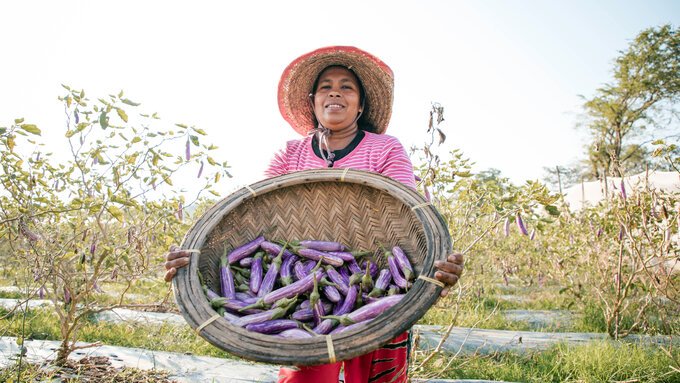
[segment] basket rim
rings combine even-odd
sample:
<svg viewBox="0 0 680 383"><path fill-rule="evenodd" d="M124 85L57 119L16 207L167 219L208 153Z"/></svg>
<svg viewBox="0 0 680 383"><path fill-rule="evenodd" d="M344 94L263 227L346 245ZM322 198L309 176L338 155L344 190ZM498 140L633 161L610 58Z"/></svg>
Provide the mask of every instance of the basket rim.
<svg viewBox="0 0 680 383"><path fill-rule="evenodd" d="M327 337L335 346L336 360L344 360L358 355L344 345L359 334L378 334L379 341L367 342L366 347L377 348L388 342L400 333L409 329L419 318L404 322L394 315L406 309L409 304L416 304L415 309L423 309L421 316L437 299L441 290L439 286L417 279L403 300L377 318L397 320L398 325L390 327L382 325L379 320L372 321L357 329L336 334L302 339L285 339L254 333L232 325L226 319L218 318L206 299L196 301L195 297L204 295L197 276L200 255L190 257L189 266L179 270L173 281L174 296L181 313L190 326L214 346L244 358L266 363L303 365L329 363L331 350L320 352L318 359L311 361L301 361L294 352L254 356L248 353L248 341L255 343L262 341L282 346L299 347L309 347L323 345L322 350L327 350ZM427 201L416 191L388 177L368 171L349 169L310 169L265 179L239 189L219 201L201 216L187 232L179 248L186 249L200 249L208 236L226 215L246 201L288 187L304 184L312 184L332 181L357 184L387 193L411 209L426 236L428 262L422 265L422 273L434 279L434 259L444 259L451 250L451 239L445 221L433 205ZM234 345L212 334L229 330L237 336L240 344Z"/></svg>

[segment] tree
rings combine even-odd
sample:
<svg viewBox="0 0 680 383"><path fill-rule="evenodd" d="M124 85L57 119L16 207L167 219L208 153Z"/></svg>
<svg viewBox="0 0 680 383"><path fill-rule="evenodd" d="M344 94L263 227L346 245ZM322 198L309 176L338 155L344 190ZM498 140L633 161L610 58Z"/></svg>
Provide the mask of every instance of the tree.
<svg viewBox="0 0 680 383"><path fill-rule="evenodd" d="M179 179L179 171L191 167L195 168L184 182L201 182L200 190L216 193L212 188L223 174L228 175L226 162L219 163L208 154L217 147L200 143L204 130L181 124L169 128L159 125L158 116L132 112L139 104L124 98L122 92L93 102L85 97L85 92L66 87L66 94L62 97L66 118L65 139L61 146L67 148L71 159L63 160L42 149L41 129L18 118L8 127L0 127L0 247L10 250L0 255L0 265L21 265L12 271L31 295L50 299L61 324L62 343L54 363L63 364L71 352L84 346L77 345L78 332L91 314L127 305L125 293L142 279L153 275L160 261L152 258L177 240L188 228L186 207L191 204L171 186ZM169 152L174 145L181 155Z"/></svg>
<svg viewBox="0 0 680 383"><path fill-rule="evenodd" d="M643 30L615 61L614 70L614 81L597 90L593 98L585 102L584 107L589 120L586 126L592 138L591 142L587 147L587 157L589 175L593 178L601 178L606 175L621 176L626 173L644 169L650 152L645 146L646 142L633 142L634 138L642 136L649 126L660 128L672 127L677 121L677 114L673 109L680 93L680 36L677 30L668 25Z"/></svg>

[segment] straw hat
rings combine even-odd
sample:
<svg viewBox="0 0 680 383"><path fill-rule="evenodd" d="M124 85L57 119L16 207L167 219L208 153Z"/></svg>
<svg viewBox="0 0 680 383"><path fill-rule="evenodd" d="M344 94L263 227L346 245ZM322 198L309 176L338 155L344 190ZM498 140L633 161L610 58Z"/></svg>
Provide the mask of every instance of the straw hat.
<svg viewBox="0 0 680 383"><path fill-rule="evenodd" d="M321 71L329 66L338 65L346 67L353 71L357 76L362 84L365 91L364 118L376 128L376 133L384 133L388 125L392 109L394 83L392 70L381 60L367 52L351 46L332 46L318 49L303 55L293 61L284 71L281 77L278 88L278 102L280 111L284 119L301 135L307 135L308 131L315 127L315 121L308 98L314 83Z"/></svg>

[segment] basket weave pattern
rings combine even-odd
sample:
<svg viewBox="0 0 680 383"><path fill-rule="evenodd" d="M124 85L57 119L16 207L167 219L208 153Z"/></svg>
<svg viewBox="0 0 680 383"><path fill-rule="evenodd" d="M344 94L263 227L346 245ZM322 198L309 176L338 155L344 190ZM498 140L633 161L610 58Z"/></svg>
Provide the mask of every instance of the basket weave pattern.
<svg viewBox="0 0 680 383"><path fill-rule="evenodd" d="M445 224L434 208L423 204L422 196L393 180L372 173L331 169L322 169L293 173L259 182L248 189L239 190L218 203L201 217L185 237L182 248L199 248L201 252L199 256L194 256L188 268L180 271L175 279L175 295L182 313L192 327L196 328L215 315L201 290L197 270L201 273L207 286L215 291L219 291L219 259L222 254L261 235L270 240L298 240L311 239L337 241L354 250L376 250L381 243L389 248L398 244L408 255L416 273L432 277L434 259L444 259L450 247L450 239ZM324 336L298 340L282 339L255 333L230 325L225 319L219 319L202 329L200 334L215 346L245 358L269 363L307 365L329 362L329 350ZM382 345L414 324L435 301L439 288L418 279L401 302L361 329L332 336L334 352L339 361L363 354ZM381 268L386 266L386 259L374 258Z"/></svg>

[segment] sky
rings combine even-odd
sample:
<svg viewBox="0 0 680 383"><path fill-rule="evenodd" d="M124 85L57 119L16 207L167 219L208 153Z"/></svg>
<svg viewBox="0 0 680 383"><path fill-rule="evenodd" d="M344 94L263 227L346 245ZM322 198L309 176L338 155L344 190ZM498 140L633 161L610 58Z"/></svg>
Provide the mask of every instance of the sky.
<svg viewBox="0 0 680 383"><path fill-rule="evenodd" d="M296 57L325 45L353 45L380 57L395 73L395 99L388 134L398 137L405 147L422 146L427 139L428 112L435 101L445 107L443 129L448 139L438 151L441 155L458 148L475 164L473 170L497 169L516 184L544 177L544 168L571 164L582 157L587 136L577 126L582 117L582 97L592 96L596 89L612 79L613 61L641 30L671 22L676 27L680 18L680 2L670 0L628 1L447 1L347 0L340 2L302 1L63 1L1 2L0 9L0 126L7 126L20 117L38 125L55 152L66 148L64 110L57 97L64 94L61 84L84 90L93 99L123 90L126 97L140 103L139 112L157 112L164 122L193 125L206 131L208 140L221 148L217 157L230 163L233 178L219 186L225 191L260 180L271 157L290 140L299 137L280 115L275 94L282 70ZM185 187L190 188L194 178L188 176Z"/></svg>

